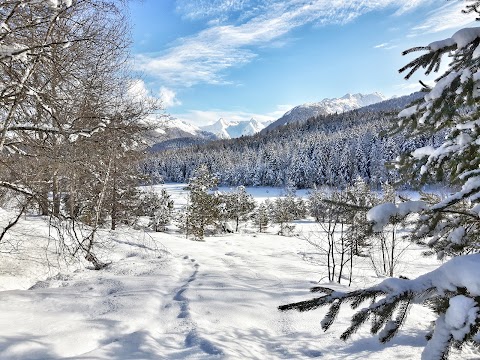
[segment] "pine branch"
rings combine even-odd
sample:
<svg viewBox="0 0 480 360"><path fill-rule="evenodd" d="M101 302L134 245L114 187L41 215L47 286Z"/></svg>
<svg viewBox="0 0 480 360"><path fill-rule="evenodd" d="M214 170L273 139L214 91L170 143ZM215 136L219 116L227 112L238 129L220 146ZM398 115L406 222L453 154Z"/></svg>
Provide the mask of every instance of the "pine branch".
<svg viewBox="0 0 480 360"><path fill-rule="evenodd" d="M409 49L403 52L402 55L405 55L417 51L428 50L429 52L425 54L418 57L397 71L402 73L409 69L410 70L405 77L407 81L418 69L422 67L426 69L425 74L427 75L434 71L438 71L440 64L441 57L446 53L456 50L457 46L456 44L454 45L444 47L435 51L431 51L430 47L417 47Z"/></svg>

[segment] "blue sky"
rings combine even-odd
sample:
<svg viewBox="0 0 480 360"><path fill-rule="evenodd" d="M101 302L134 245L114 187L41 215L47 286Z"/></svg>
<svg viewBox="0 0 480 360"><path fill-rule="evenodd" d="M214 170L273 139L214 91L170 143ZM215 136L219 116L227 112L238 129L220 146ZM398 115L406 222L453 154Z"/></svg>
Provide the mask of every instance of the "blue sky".
<svg viewBox="0 0 480 360"><path fill-rule="evenodd" d="M293 106L326 98L340 97L347 93L366 93L378 91L388 96L407 94L418 88L418 78L407 81L396 71L411 58L401 56L401 50L449 37L461 27L473 26L474 15L465 15L460 12L465 3L461 0L173 0L145 0L131 3L130 15L132 21L134 66L141 79L136 85L163 99L166 112L177 118L199 125L211 123L222 117L228 120L247 120L253 117L259 120L277 119Z"/></svg>

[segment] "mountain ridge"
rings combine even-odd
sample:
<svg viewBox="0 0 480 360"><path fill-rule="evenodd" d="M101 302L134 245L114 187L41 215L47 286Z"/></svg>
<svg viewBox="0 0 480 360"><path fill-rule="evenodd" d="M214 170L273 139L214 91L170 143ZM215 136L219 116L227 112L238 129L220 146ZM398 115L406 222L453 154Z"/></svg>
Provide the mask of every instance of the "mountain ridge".
<svg viewBox="0 0 480 360"><path fill-rule="evenodd" d="M280 118L261 131L266 132L278 127L294 122L304 122L310 118L322 115L327 115L337 113L342 113L360 108L387 100L387 97L378 92L367 94L358 93L354 94L348 93L339 98L326 98L318 102L306 103L296 106L288 111Z"/></svg>

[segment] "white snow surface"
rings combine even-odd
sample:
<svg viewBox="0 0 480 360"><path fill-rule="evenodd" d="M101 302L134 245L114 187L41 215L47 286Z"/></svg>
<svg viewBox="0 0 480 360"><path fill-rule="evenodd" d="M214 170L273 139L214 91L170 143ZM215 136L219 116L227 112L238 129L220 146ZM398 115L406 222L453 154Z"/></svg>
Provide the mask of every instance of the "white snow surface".
<svg viewBox="0 0 480 360"><path fill-rule="evenodd" d="M449 307L445 314L445 322L453 331L453 335L456 340L462 340L464 336L470 331L470 325L474 324L479 310L474 300L473 299L462 295L458 295L449 300Z"/></svg>
<svg viewBox="0 0 480 360"><path fill-rule="evenodd" d="M106 245L97 255L113 263L101 271L89 270L84 263L66 264L49 244L47 222L39 217L22 218L6 240L18 243L19 253L1 254L0 271L0 360L25 359L263 359L399 359L418 359L426 343L425 334L434 316L422 306L413 305L407 323L389 345L383 345L364 328L348 342L339 341L338 337L350 323L351 310L346 306L335 324L325 334L319 325L327 309L304 313L276 311L279 305L311 298L310 287L315 286L325 273L325 267L302 260L316 252L301 237L306 234L321 234L316 226L308 220L295 223L297 236L285 237L275 235L275 228L265 234L256 234L251 227L243 226L239 234L207 237L205 242L191 241L176 233L153 233L121 228L115 231L102 231L99 235ZM450 261L438 269L439 261L419 256L422 250L414 245L409 247L401 261L402 274L412 278L423 274L443 288L466 285L479 296L480 255L466 256L467 262ZM368 259L358 258L353 288L328 284L340 291L370 286L381 281L370 268ZM473 314L474 308L460 299L454 305L459 311L447 316L447 323L457 325ZM268 188L246 189L259 200L281 196L282 190ZM164 186L180 204L187 197L182 184ZM478 359L478 355L465 351L460 354L453 354L452 359ZM15 214L0 210L0 226ZM406 280L386 280L390 286L401 286ZM471 273L469 267L477 265L477 269ZM50 261L48 267L44 261L47 256Z"/></svg>
<svg viewBox="0 0 480 360"><path fill-rule="evenodd" d="M175 130L179 130L185 133L189 134L193 136L197 135L200 130L199 128L191 124L187 124L187 123L178 119L170 118L166 119L163 119L158 122L158 127L161 131L165 132L165 129Z"/></svg>

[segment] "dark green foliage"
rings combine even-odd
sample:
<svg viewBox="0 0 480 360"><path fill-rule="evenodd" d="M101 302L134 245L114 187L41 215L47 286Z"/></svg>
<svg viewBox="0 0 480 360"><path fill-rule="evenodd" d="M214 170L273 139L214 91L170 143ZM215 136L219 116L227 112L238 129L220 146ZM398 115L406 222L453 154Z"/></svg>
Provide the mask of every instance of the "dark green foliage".
<svg viewBox="0 0 480 360"><path fill-rule="evenodd" d="M275 200L271 205L271 222L280 225L279 235L287 235L293 231L295 225L289 224L293 221L305 218L306 214L306 209L305 204L302 199L296 198L292 195L288 195L285 197L280 197Z"/></svg>
<svg viewBox="0 0 480 360"><path fill-rule="evenodd" d="M220 201L218 196L210 191L216 187L218 182L215 176L212 175L207 167L204 165L198 168L189 182L188 188L190 191L189 203L187 209L186 223L187 231L187 235L192 234L195 240L204 240L206 227L211 225L215 225L219 219L220 215L219 208Z"/></svg>
<svg viewBox="0 0 480 360"><path fill-rule="evenodd" d="M267 199L266 201L258 205L257 207L252 214L252 219L255 225L260 233L265 232L269 224L270 220L270 209L271 205L269 201Z"/></svg>
<svg viewBox="0 0 480 360"><path fill-rule="evenodd" d="M255 207L255 202L252 196L246 192L245 187L239 185L234 191L227 193L221 194L219 201L220 201L220 205L222 214L222 218L225 220L233 220L235 223L235 232L238 232L239 228L240 222L247 221L251 213Z"/></svg>

